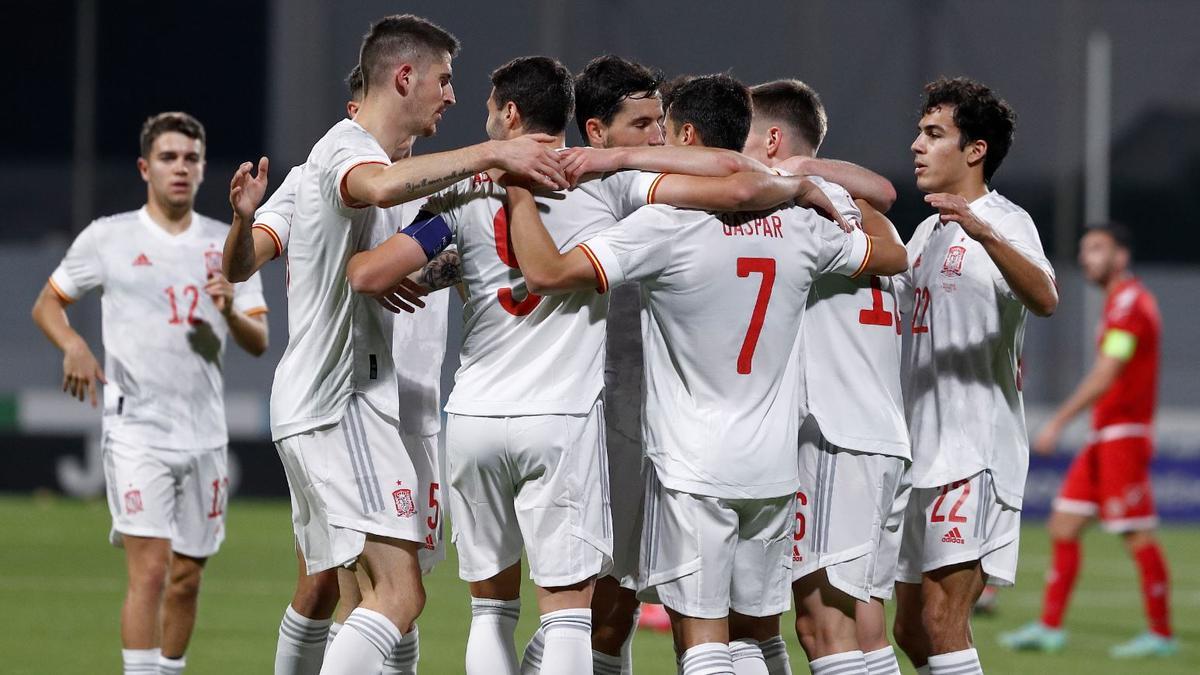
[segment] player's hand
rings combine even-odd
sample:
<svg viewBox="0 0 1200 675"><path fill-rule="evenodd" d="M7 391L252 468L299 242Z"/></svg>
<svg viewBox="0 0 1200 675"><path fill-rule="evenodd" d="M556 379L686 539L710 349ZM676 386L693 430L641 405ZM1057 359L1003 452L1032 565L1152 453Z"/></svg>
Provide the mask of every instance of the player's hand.
<svg viewBox="0 0 1200 675"><path fill-rule="evenodd" d="M925 196L924 201L939 211L941 223L957 222L968 236L976 240L981 240L993 233L990 225L976 216L970 208L966 199L959 195L944 193L933 193Z"/></svg>
<svg viewBox="0 0 1200 675"><path fill-rule="evenodd" d="M204 288L205 292L210 296L214 304L224 317L228 319L231 315L233 311L233 302L234 288L232 283L227 280L225 276L219 273L215 273L210 276Z"/></svg>
<svg viewBox="0 0 1200 675"><path fill-rule="evenodd" d="M855 229L853 225L845 219L822 189L810 180L801 179L796 194L796 201L799 205L816 210L828 219L832 220L844 231L848 233Z"/></svg>
<svg viewBox="0 0 1200 675"><path fill-rule="evenodd" d="M620 163L620 152L616 149L606 149L586 147L570 147L559 152L565 176L574 187L587 175L608 173L623 168Z"/></svg>
<svg viewBox="0 0 1200 675"><path fill-rule="evenodd" d="M1032 448L1037 455L1048 456L1054 454L1057 447L1059 437L1061 436L1062 429L1056 422L1051 422L1045 426L1037 436L1032 444Z"/></svg>
<svg viewBox="0 0 1200 675"><path fill-rule="evenodd" d="M531 134L510 140L498 142L497 167L507 172L527 178L536 184L551 190L566 189L570 185L562 170L560 157L551 144L556 138L545 134Z"/></svg>
<svg viewBox="0 0 1200 675"><path fill-rule="evenodd" d="M252 162L244 162L236 171L231 181L229 201L234 211L246 224L253 221L254 214L264 197L268 183L268 172L269 162L267 157L263 156L258 162L257 175L252 176L251 172L254 167Z"/></svg>
<svg viewBox="0 0 1200 675"><path fill-rule="evenodd" d="M82 339L65 350L63 365L64 376L63 383L63 391L83 402L89 396L93 408L98 405L98 383L107 384L105 376L97 360L87 345Z"/></svg>
<svg viewBox="0 0 1200 675"><path fill-rule="evenodd" d="M398 285L389 291L375 298L378 303L387 310L397 314L401 312L413 313L416 308L424 308L425 304L421 297L428 294L429 290L418 283L406 278Z"/></svg>

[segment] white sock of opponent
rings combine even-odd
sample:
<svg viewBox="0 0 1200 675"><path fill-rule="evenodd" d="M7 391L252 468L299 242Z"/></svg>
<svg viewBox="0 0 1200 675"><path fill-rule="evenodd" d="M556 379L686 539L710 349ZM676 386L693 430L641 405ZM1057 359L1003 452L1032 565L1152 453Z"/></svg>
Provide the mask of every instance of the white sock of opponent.
<svg viewBox="0 0 1200 675"><path fill-rule="evenodd" d="M593 650L592 655L593 675L621 675L623 671L622 668L622 657L610 655L605 653Z"/></svg>
<svg viewBox="0 0 1200 675"><path fill-rule="evenodd" d="M330 630L331 619L320 620L307 618L297 612L290 604L286 609L280 624L274 668L274 675L317 675L321 667Z"/></svg>
<svg viewBox="0 0 1200 675"><path fill-rule="evenodd" d="M724 643L704 643L690 648L680 657L680 674L685 675L727 675L734 672L733 665L728 645Z"/></svg>
<svg viewBox="0 0 1200 675"><path fill-rule="evenodd" d="M782 636L777 635L767 640L759 643L769 675L792 675L789 657L786 644Z"/></svg>
<svg viewBox="0 0 1200 675"><path fill-rule="evenodd" d="M122 649L123 671L124 675L158 675L158 663L162 652L159 648L138 650Z"/></svg>
<svg viewBox="0 0 1200 675"><path fill-rule="evenodd" d="M809 663L812 675L866 675L868 672L863 652L858 650L824 656Z"/></svg>
<svg viewBox="0 0 1200 675"><path fill-rule="evenodd" d="M168 658L160 654L158 662L158 675L182 675L186 667L186 656L181 656L177 658Z"/></svg>
<svg viewBox="0 0 1200 675"><path fill-rule="evenodd" d="M983 670L976 649L971 649L930 656L928 664L930 669L930 675L983 675Z"/></svg>
<svg viewBox="0 0 1200 675"><path fill-rule="evenodd" d="M403 634L391 653L385 658L381 675L416 675L419 658L419 630L415 622L408 634Z"/></svg>
<svg viewBox="0 0 1200 675"><path fill-rule="evenodd" d="M493 673L500 675L517 675L520 671L516 658L514 635L520 612L520 600L501 600L481 598L471 598L472 619L466 647L466 675Z"/></svg>
<svg viewBox="0 0 1200 675"><path fill-rule="evenodd" d="M568 673L587 673L592 667L591 632L591 608L574 608L554 611L541 616L540 629L545 637L545 647L542 657L542 670L549 674Z"/></svg>
<svg viewBox="0 0 1200 675"><path fill-rule="evenodd" d="M749 639L739 639L729 642L729 649L734 669L735 675L770 675L761 649L757 641Z"/></svg>
<svg viewBox="0 0 1200 675"><path fill-rule="evenodd" d="M622 644L621 653L622 664L621 675L633 675L632 647L639 623L641 612L641 605L639 604L635 610L629 635Z"/></svg>
<svg viewBox="0 0 1200 675"><path fill-rule="evenodd" d="M390 655L401 638L400 630L383 614L358 606L349 616L325 656L322 675L357 675L381 672L385 656Z"/></svg>
<svg viewBox="0 0 1200 675"><path fill-rule="evenodd" d="M893 647L889 646L873 651L865 653L864 656L870 675L900 675L901 671Z"/></svg>

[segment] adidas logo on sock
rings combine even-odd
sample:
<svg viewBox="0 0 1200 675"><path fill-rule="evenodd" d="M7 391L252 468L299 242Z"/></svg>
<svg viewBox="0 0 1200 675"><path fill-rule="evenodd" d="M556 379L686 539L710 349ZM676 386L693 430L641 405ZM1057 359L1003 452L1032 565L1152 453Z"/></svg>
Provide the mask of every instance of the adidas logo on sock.
<svg viewBox="0 0 1200 675"><path fill-rule="evenodd" d="M134 260L132 264L134 266L151 266L152 264L149 258L144 253L140 253Z"/></svg>
<svg viewBox="0 0 1200 675"><path fill-rule="evenodd" d="M948 543L965 544L965 541L962 536L957 527L954 527L944 535L941 540L944 543Z"/></svg>

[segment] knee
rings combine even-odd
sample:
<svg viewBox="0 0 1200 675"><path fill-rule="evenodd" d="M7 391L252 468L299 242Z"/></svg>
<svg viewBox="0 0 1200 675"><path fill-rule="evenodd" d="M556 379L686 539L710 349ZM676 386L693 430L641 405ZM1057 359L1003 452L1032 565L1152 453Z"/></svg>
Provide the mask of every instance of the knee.
<svg viewBox="0 0 1200 675"><path fill-rule="evenodd" d="M1136 554L1138 550L1150 545L1155 545L1157 541L1152 530L1144 530L1142 531L1133 531L1122 534L1127 549L1131 555Z"/></svg>
<svg viewBox="0 0 1200 675"><path fill-rule="evenodd" d="M304 616L317 619L326 618L332 615L340 597L338 579L336 570L327 570L316 574L300 576L292 604L294 610Z"/></svg>
<svg viewBox="0 0 1200 675"><path fill-rule="evenodd" d="M897 615L893 628L893 637L897 646L913 660L923 662L927 655L927 642L923 628L919 626L913 626L910 621L904 620L901 616Z"/></svg>
<svg viewBox="0 0 1200 675"><path fill-rule="evenodd" d="M819 649L820 639L817 622L810 617L798 614L795 623L795 628L797 637L802 647L806 653L811 654Z"/></svg>
<svg viewBox="0 0 1200 675"><path fill-rule="evenodd" d="M922 608L921 621L924 631L931 643L938 643L953 639L967 631L967 612L940 598L926 598Z"/></svg>
<svg viewBox="0 0 1200 675"><path fill-rule="evenodd" d="M143 558L136 567L131 567L128 585L131 592L156 596L162 595L168 585L170 570L170 560L168 555L163 557Z"/></svg>
<svg viewBox="0 0 1200 675"><path fill-rule="evenodd" d="M186 568L172 570L171 576L167 592L173 597L180 598L193 598L198 595L201 583L202 568L198 566L187 566Z"/></svg>

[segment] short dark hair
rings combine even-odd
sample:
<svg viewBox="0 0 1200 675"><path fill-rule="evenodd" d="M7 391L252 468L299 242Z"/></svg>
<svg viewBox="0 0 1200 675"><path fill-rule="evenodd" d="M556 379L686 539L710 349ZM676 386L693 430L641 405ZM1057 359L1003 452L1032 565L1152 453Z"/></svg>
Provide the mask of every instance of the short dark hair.
<svg viewBox="0 0 1200 675"><path fill-rule="evenodd" d="M398 57L419 59L441 52L447 52L453 58L461 47L457 38L439 26L423 18L410 14L387 16L373 23L363 38L359 61L364 77L364 94L369 90L371 83L383 77L389 65Z"/></svg>
<svg viewBox="0 0 1200 675"><path fill-rule="evenodd" d="M528 56L516 58L491 72L491 82L495 89L494 101L499 107L510 101L514 103L519 111L526 131L532 133L545 133L556 135L564 131L574 109L574 90L572 76L568 69L558 61L545 56Z"/></svg>
<svg viewBox="0 0 1200 675"><path fill-rule="evenodd" d="M348 87L351 98L359 98L363 95L364 85L364 81L362 69L360 64L356 64L347 76L345 81Z"/></svg>
<svg viewBox="0 0 1200 675"><path fill-rule="evenodd" d="M746 86L727 74L715 74L692 78L672 90L667 117L678 126L689 123L695 128L705 146L729 149L740 152L744 147L751 126L752 108L750 93Z"/></svg>
<svg viewBox="0 0 1200 675"><path fill-rule="evenodd" d="M821 146L827 131L827 116L820 97L812 87L797 79L782 79L760 84L751 88L754 113L786 124L809 144L814 152Z"/></svg>
<svg viewBox="0 0 1200 675"><path fill-rule="evenodd" d="M1086 232L1102 232L1111 237L1118 247L1125 249L1132 254L1134 247L1134 242L1132 232L1127 226L1122 223L1115 221L1091 224L1086 227Z"/></svg>
<svg viewBox="0 0 1200 675"><path fill-rule="evenodd" d="M191 115L184 112L164 112L147 118L142 126L140 134L140 155L144 158L149 158L154 141L162 134L170 132L177 132L201 142L202 152L207 148L205 129L201 123Z"/></svg>
<svg viewBox="0 0 1200 675"><path fill-rule="evenodd" d="M968 143L981 140L987 144L983 167L985 181L990 181L1011 147L1014 135L1016 114L1007 102L997 97L988 86L964 77L952 78L941 78L924 86L925 98L922 110L925 114L940 106L954 106L953 119L960 132L960 148L964 148Z"/></svg>
<svg viewBox="0 0 1200 675"><path fill-rule="evenodd" d="M696 76L688 74L681 74L663 82L659 89L662 100L663 108L665 112L670 106L675 92L681 85L685 84L695 78Z"/></svg>
<svg viewBox="0 0 1200 675"><path fill-rule="evenodd" d="M594 118L606 125L611 124L626 98L650 98L656 95L663 80L661 72L611 54L594 58L576 75L574 85L576 123L582 136L587 138L586 121Z"/></svg>

